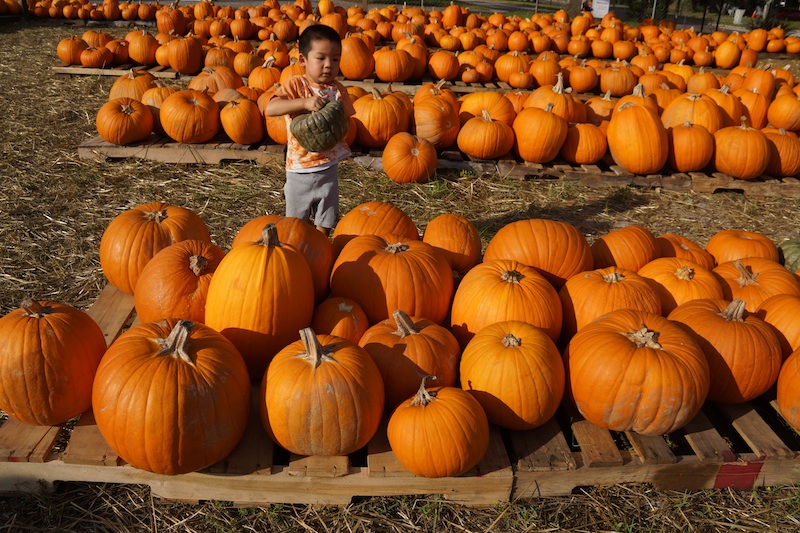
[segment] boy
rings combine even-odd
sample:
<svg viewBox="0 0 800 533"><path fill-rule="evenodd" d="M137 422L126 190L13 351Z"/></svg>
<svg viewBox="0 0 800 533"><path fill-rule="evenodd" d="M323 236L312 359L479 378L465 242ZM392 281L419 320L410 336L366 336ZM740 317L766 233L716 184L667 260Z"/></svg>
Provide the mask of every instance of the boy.
<svg viewBox="0 0 800 533"><path fill-rule="evenodd" d="M308 111L312 112L320 110L328 100L341 100L348 118L355 112L345 87L335 79L339 72L339 64L341 53L341 38L335 30L326 25L314 25L305 29L299 39L299 63L305 66L305 74L292 77L289 81L279 88L267 104L265 114L272 116L286 115L288 138L286 161L286 183L284 189L286 204L286 216L295 217L308 221L312 217L317 229L328 235L337 222L339 210L337 165L339 161L352 155L348 146L342 139L331 149L321 152L311 152L302 147L289 130L292 117Z"/></svg>

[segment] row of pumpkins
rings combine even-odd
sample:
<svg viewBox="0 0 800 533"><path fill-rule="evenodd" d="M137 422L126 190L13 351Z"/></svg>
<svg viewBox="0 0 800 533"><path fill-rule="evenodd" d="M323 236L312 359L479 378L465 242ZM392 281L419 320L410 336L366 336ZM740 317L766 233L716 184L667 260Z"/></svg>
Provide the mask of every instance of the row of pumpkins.
<svg viewBox="0 0 800 533"><path fill-rule="evenodd" d="M571 19L563 10L550 14L535 14L528 18L508 17L498 12L486 17L454 4L442 11L427 11L419 7L377 7L365 12L361 6L351 6L346 10L328 0L321 0L314 10L308 0L298 0L293 4L279 4L273 0L260 6L220 7L208 2L178 7L153 4L125 4L130 13L146 11L146 20L156 20L158 33L155 37L148 34L148 48L153 50L171 40L193 35L201 39L248 40L291 42L309 25L324 24L333 27L343 39L352 38L352 43L345 46L353 53L343 55L344 70L362 69L362 65L380 44L398 44L410 38L416 45L408 52L416 58L429 47L455 52L472 52L489 56L490 62L503 52L540 53L547 50L580 58L616 59L629 60L638 55L653 55L663 62L692 62L699 66L715 66L728 69L742 61L754 63L757 52L800 52L800 38L787 36L780 26L770 30L756 29L745 33L716 31L709 34L698 34L692 29L676 29L674 22L648 19L635 26L624 24L612 11L598 21L587 11ZM62 6L71 10L80 9L80 3L61 0L49 8L57 11ZM153 53L130 58L143 65L157 64ZM107 10L120 10L115 0L106 0L101 8ZM288 49L283 45L279 54L288 61ZM84 1L83 9L88 10L88 2Z"/></svg>
<svg viewBox="0 0 800 533"><path fill-rule="evenodd" d="M547 163L559 156L571 164L594 164L609 155L615 163L633 174L656 174L666 165L682 173L712 169L740 179L753 179L766 173L771 176L795 176L800 170L800 97L792 73L786 69L738 67L723 78L682 64L668 71L681 88L666 86L666 77L654 72L637 77L629 67L611 65L598 74L588 66L607 93L583 100L565 88L563 73L556 73L555 82L534 90L509 92L481 91L459 97L442 82L422 85L411 97L402 91L370 92L356 85L347 88L357 113L347 120L338 115L323 115L333 130L348 126L345 139L348 144L384 151L384 168L391 179L400 182L425 182L434 174L438 151L455 147L474 159L495 160L512 154L526 162ZM287 144L284 117L265 117L262 110L283 79L303 69L279 72L268 65L248 78L248 85L229 67L210 67L191 80L187 89L158 85L152 74L138 69L121 76L110 89L109 100L97 111L96 124L99 135L107 141L122 146L147 139L154 131L182 143L204 143L223 131L232 141L247 145L262 142L266 137L280 144Z"/></svg>
<svg viewBox="0 0 800 533"><path fill-rule="evenodd" d="M126 210L111 221L100 240L100 264L109 283L133 297L139 321L108 347L97 324L82 311L54 302L27 301L0 320L0 407L12 417L33 424L59 424L91 407L99 429L111 448L133 466L166 475L199 470L224 458L241 438L248 421L252 381L261 382L256 403L268 435L287 450L300 455L344 455L362 447L375 435L384 412L390 413L388 439L400 463L418 476L455 476L475 467L487 450L490 423L515 430L535 429L552 417L562 400L573 403L587 420L607 429L663 436L691 421L705 400L737 404L761 395L777 382L779 410L792 426L800 428L800 244L792 239L777 246L765 235L739 230L720 231L703 247L675 233L656 237L642 226L629 225L600 236L592 245L575 226L554 220L526 219L506 224L491 238L484 251L475 225L457 214L443 214L429 221L421 238L411 217L391 204L373 200L346 212L329 239L304 221L275 215L258 216L240 229L227 253L212 243L204 220L188 209L157 202Z"/></svg>

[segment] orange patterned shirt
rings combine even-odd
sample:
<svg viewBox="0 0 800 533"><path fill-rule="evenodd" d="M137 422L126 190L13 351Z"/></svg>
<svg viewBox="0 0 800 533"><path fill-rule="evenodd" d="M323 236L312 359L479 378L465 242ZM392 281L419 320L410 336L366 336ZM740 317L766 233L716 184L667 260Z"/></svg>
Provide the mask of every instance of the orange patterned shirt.
<svg viewBox="0 0 800 533"><path fill-rule="evenodd" d="M338 142L333 148L322 152L311 152L302 147L295 137L291 134L290 127L292 118L289 114L285 115L288 138L286 157L286 169L295 172L309 172L328 167L351 155L350 147L343 140ZM352 103L345 87L337 81L327 85L319 85L312 82L304 75L298 75L291 78L275 92L272 98L294 99L310 97L316 95L323 95L332 100L341 100L344 106L346 116L349 117L355 113Z"/></svg>

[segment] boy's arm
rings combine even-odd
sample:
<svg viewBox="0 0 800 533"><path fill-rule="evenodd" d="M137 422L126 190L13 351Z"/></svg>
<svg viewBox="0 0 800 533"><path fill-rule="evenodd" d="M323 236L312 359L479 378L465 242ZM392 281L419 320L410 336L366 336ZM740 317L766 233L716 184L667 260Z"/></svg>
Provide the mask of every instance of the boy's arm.
<svg viewBox="0 0 800 533"><path fill-rule="evenodd" d="M268 116L278 116L286 114L295 115L307 111L318 111L324 106L326 99L321 96L314 96L306 98L300 98L288 99L277 97L271 98L267 104L264 113Z"/></svg>

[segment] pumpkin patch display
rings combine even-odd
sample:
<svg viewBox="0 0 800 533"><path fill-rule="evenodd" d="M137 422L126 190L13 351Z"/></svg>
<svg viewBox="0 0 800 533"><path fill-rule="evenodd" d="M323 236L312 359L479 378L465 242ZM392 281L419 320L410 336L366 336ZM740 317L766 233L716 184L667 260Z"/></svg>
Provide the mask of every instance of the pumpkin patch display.
<svg viewBox="0 0 800 533"><path fill-rule="evenodd" d="M389 443L400 464L415 475L430 478L437 478L461 475L476 466L487 452L489 444L489 423L482 407L472 395L456 387L436 387L426 388L427 377L423 377L417 394L400 404L391 415L387 429Z"/></svg>
<svg viewBox="0 0 800 533"><path fill-rule="evenodd" d="M235 347L223 336L209 327L186 320L170 319L162 322L138 324L124 333L110 346L99 367L92 394L92 406L98 428L108 444L117 454L134 467L161 474L172 475L196 471L207 467L225 458L241 439L249 420L251 385L245 364Z"/></svg>
<svg viewBox="0 0 800 533"><path fill-rule="evenodd" d="M604 315L580 330L571 340L564 355L568 370L571 393L578 410L587 420L600 427L618 431L635 431L644 435L665 435L683 427L697 414L707 396L710 384L709 366L703 351L691 335L678 324L656 314L626 309L620 309Z"/></svg>
<svg viewBox="0 0 800 533"><path fill-rule="evenodd" d="M319 455L326 456L347 455L366 445L376 432L384 410L384 387L380 372L370 356L362 347L338 337L315 334L311 328L304 328L300 333L300 340L288 345L276 355L263 377L260 390L259 405L261 420L271 438L290 452L302 455Z"/></svg>
<svg viewBox="0 0 800 533"><path fill-rule="evenodd" d="M19 308L0 318L0 408L12 418L27 424L44 426L61 424L82 413L90 407L92 385L97 368L106 350L104 333L91 317L79 309L63 303L25 299Z"/></svg>
<svg viewBox="0 0 800 533"><path fill-rule="evenodd" d="M520 430L532 429L546 423L555 413L563 396L565 384L565 371L558 349L545 331L526 322L510 320L497 322L480 329L466 347L461 357L460 374L462 388L472 394L483 407L490 422L509 429Z"/></svg>
<svg viewBox="0 0 800 533"><path fill-rule="evenodd" d="M321 152L331 148L344 138L348 131L349 121L345 115L344 106L340 100L330 100L318 111L301 114L295 117L291 123L290 130L292 134L305 149L311 152Z"/></svg>

